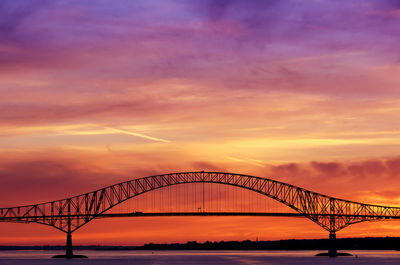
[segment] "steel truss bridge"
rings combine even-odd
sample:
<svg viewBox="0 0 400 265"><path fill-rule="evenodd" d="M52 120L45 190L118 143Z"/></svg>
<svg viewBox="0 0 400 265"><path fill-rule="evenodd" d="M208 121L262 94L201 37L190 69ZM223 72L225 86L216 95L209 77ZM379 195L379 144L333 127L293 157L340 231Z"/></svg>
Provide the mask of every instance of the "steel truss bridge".
<svg viewBox="0 0 400 265"><path fill-rule="evenodd" d="M70 258L75 257L72 253L72 245L71 234L95 218L161 216L236 216L240 215L251 216L271 216L306 217L329 232L329 238L332 243L329 254L334 257L337 253L334 243L336 236L336 232L352 224L368 221L392 219L400 219L400 207L395 207L367 204L331 197L282 182L270 179L247 175L221 172L193 172L173 173L139 178L102 188L91 192L68 198L42 203L16 207L0 208L0 221L11 222L23 222L44 224L59 229L67 234L66 254L62 257ZM150 213L137 212L129 213L105 213L110 209L132 198L151 191L174 185L188 184L189 183L209 183L229 185L253 191L273 199L293 209L295 213L234 212L186 212Z"/></svg>

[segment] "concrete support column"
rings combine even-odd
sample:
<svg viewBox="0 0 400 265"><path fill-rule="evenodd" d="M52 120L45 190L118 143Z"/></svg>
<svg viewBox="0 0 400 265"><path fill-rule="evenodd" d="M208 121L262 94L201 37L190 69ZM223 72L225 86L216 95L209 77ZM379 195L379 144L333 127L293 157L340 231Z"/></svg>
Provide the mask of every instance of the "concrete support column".
<svg viewBox="0 0 400 265"><path fill-rule="evenodd" d="M69 259L67 258L71 258L73 257L72 244L72 237L71 233L67 233L66 248L66 258Z"/></svg>
<svg viewBox="0 0 400 265"><path fill-rule="evenodd" d="M331 257L336 257L337 255L337 250L336 237L336 233L334 232L330 232L329 237L329 246L328 255Z"/></svg>

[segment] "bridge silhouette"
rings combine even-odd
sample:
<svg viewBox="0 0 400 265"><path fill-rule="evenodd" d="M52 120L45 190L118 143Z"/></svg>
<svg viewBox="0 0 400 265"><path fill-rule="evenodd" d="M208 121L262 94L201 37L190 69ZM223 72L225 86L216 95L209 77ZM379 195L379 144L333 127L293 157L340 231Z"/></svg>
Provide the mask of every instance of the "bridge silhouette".
<svg viewBox="0 0 400 265"><path fill-rule="evenodd" d="M73 255L72 246L72 233L96 218L127 217L182 216L271 216L294 217L306 217L329 232L329 239L331 243L327 255L332 256L338 255L335 244L336 238L336 232L352 224L368 221L394 219L400 219L400 207L385 206L361 203L328 196L286 183L270 179L247 175L221 172L201 172L172 173L139 178L106 187L90 192L72 197L43 203L5 208L0 208L0 221L9 222L37 223L50 226L65 232L67 236L66 245L66 254L57 257L73 258L78 256ZM203 193L204 191L204 183L231 185L258 193L273 199L291 208L294 212L289 213L267 212L236 212L220 211L206 212L204 208L194 212L141 212L119 213L106 213L112 208L132 198L151 191L175 185L181 185L191 183L203 183Z"/></svg>

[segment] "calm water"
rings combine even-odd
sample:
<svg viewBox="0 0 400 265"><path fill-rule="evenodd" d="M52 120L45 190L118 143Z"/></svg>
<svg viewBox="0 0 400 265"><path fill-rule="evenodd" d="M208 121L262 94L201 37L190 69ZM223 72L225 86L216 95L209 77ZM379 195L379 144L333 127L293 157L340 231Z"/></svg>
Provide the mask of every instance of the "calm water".
<svg viewBox="0 0 400 265"><path fill-rule="evenodd" d="M129 264L141 264L145 265L150 264L156 265L171 264L227 264L231 265L242 264L267 264L271 265L280 264L294 264L298 265L323 264L400 264L400 252L396 251L349 251L355 256L349 257L336 257L338 258L318 257L313 256L319 251L76 251L75 254L83 254L89 256L89 259L62 260L54 259L50 259L51 255L62 254L61 252L53 251L0 251L0 264L38 264L42 265L51 264L105 264L120 265Z"/></svg>

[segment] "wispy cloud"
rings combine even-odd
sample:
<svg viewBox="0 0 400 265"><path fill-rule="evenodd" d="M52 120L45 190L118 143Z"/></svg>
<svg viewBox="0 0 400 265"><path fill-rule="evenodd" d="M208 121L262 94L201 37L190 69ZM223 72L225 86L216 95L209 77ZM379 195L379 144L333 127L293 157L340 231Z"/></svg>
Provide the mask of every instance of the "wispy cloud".
<svg viewBox="0 0 400 265"><path fill-rule="evenodd" d="M120 133L134 136L150 140L158 142L168 143L172 142L168 140L155 137L154 137L140 133L130 131L122 129L110 127L104 126L102 126L102 127L111 131Z"/></svg>
<svg viewBox="0 0 400 265"><path fill-rule="evenodd" d="M226 156L226 158L232 161L237 162L246 163L252 165L254 165L260 167L265 167L261 160L253 159L243 158L239 158L230 156Z"/></svg>
<svg viewBox="0 0 400 265"><path fill-rule="evenodd" d="M56 128L58 133L64 134L77 135L100 135L113 134L117 133L129 135L157 142L169 143L172 141L148 135L142 133L134 132L130 130L95 124L84 124L82 125L78 125L60 126L58 130L56 126Z"/></svg>

